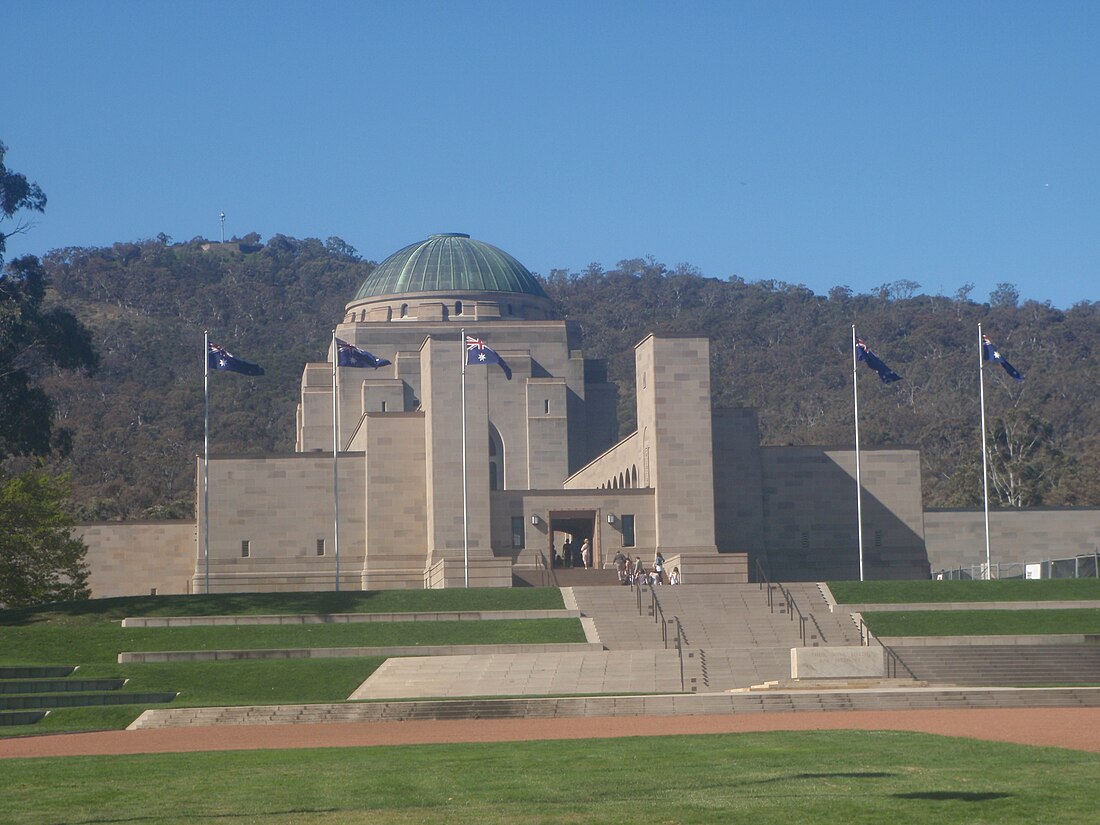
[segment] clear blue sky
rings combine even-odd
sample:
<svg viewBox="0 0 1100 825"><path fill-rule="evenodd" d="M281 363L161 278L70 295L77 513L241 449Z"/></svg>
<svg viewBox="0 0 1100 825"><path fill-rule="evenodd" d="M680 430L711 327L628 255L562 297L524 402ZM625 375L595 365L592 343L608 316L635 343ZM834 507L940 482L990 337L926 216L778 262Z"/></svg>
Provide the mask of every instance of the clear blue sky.
<svg viewBox="0 0 1100 825"><path fill-rule="evenodd" d="M218 238L222 210L227 235L339 236L374 261L434 232L461 231L506 249L537 273L650 255L667 264L690 263L709 276L801 282L820 294L839 284L864 293L883 283L911 278L927 293L953 294L968 281L980 301L1000 282L1014 283L1023 297L1065 306L1100 297L1100 3L1094 2L443 2L158 2L23 0L3 11L6 71L0 98L0 139L9 144L8 165L41 184L50 202L30 233L10 240L8 256L157 236Z"/></svg>

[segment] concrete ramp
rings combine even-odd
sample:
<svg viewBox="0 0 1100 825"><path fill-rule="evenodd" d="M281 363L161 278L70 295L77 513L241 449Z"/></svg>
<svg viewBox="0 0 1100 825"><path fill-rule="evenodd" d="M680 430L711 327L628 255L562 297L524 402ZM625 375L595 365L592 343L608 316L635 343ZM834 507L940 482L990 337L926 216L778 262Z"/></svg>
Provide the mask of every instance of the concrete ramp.
<svg viewBox="0 0 1100 825"><path fill-rule="evenodd" d="M348 698L355 700L372 699L490 696L555 695L567 694L679 692L681 688L678 652L651 649L576 653L546 653L408 657L389 659Z"/></svg>

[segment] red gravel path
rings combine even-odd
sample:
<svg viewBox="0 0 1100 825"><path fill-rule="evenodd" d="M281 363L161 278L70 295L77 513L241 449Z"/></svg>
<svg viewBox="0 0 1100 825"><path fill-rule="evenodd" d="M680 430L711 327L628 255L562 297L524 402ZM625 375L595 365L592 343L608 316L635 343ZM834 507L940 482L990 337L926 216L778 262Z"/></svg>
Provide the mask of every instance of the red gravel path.
<svg viewBox="0 0 1100 825"><path fill-rule="evenodd" d="M1025 744L1052 746L1100 753L1100 708L1007 709L813 712L647 717L643 717L379 722L339 724L232 726L64 734L0 740L0 758L232 750L375 746L379 745L619 737L634 735L663 735L788 730L862 729L867 730L903 730Z"/></svg>

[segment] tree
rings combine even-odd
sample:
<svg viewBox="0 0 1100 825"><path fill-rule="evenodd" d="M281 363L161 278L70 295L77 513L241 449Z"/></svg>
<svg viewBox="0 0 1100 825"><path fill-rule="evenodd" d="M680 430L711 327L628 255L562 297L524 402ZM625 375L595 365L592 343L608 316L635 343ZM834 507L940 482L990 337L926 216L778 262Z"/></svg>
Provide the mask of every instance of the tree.
<svg viewBox="0 0 1100 825"><path fill-rule="evenodd" d="M13 219L18 211L27 209L43 213L46 203L46 196L37 184L28 181L25 175L11 171L6 166L4 161L7 149L6 145L0 140L0 223ZM22 233L28 228L30 224L19 222L11 232L0 231L0 268L3 264L6 247L6 239L12 235Z"/></svg>
<svg viewBox="0 0 1100 825"><path fill-rule="evenodd" d="M35 256L24 256L3 267L7 236L27 230L28 224L19 223L11 233L0 232L0 460L11 455L46 455L54 446L65 446L65 431L53 431L53 402L35 381L47 367L94 370L98 363L89 332L71 312L59 307L44 307L48 279L39 261ZM44 212L46 197L38 185L27 180L26 176L9 170L4 163L7 146L0 140L0 224L11 219L22 209Z"/></svg>
<svg viewBox="0 0 1100 825"><path fill-rule="evenodd" d="M36 256L25 256L12 261L5 269L0 284L0 459L13 455L46 455L55 447L65 447L66 431L53 431L53 401L35 380L49 367L94 371L99 362L88 329L70 312L60 307L44 307L47 281L45 272Z"/></svg>
<svg viewBox="0 0 1100 825"><path fill-rule="evenodd" d="M65 512L63 502L69 497L69 482L67 476L54 476L37 467L16 476L9 476L0 471L0 605L10 608L90 597L87 585L88 571L84 561L87 548L82 539L73 537L74 521Z"/></svg>
<svg viewBox="0 0 1100 825"><path fill-rule="evenodd" d="M996 288L990 293L990 303L991 307L1000 307L1017 308L1019 300L1019 292L1013 284L1005 282L997 284Z"/></svg>

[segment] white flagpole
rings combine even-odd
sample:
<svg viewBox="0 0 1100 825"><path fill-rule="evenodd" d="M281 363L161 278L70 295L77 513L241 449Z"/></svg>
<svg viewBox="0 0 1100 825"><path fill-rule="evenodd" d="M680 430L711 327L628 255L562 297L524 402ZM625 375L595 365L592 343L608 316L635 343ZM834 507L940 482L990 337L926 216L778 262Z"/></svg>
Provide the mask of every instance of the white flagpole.
<svg viewBox="0 0 1100 825"><path fill-rule="evenodd" d="M208 436L209 426L209 395L208 391L209 363L209 339L208 330L204 330L203 360L204 366L204 451L203 474L204 508L203 514L204 528L204 592L209 595L209 485L208 476L209 442Z"/></svg>
<svg viewBox="0 0 1100 825"><path fill-rule="evenodd" d="M334 510L334 544L335 566L335 591L339 593L340 587L339 515L338 492L338 464L339 440L339 424L338 363L339 355L336 340L336 330L332 329L332 394L333 416L333 488Z"/></svg>
<svg viewBox="0 0 1100 825"><path fill-rule="evenodd" d="M857 499L857 528L859 559L859 572L860 582L864 581L864 556L862 522L862 493L858 401L858 369L856 328L853 323L852 328L853 393L854 406L855 456Z"/></svg>
<svg viewBox="0 0 1100 825"><path fill-rule="evenodd" d="M980 390L982 453L983 483L984 527L986 560L985 579L990 580L992 576L990 553L990 538L989 515L987 443L986 421L984 397L984 362L983 343L981 323L979 321L978 328L979 382Z"/></svg>
<svg viewBox="0 0 1100 825"><path fill-rule="evenodd" d="M464 572L465 589L469 588L468 541L467 444L466 397L465 367L467 359L466 336L464 327L460 332L461 376L462 438L462 478L463 522Z"/></svg>

